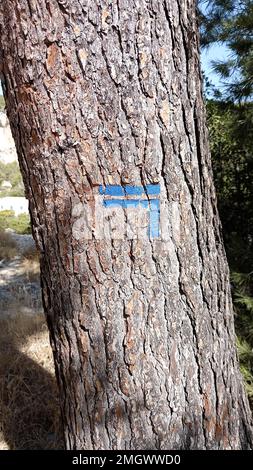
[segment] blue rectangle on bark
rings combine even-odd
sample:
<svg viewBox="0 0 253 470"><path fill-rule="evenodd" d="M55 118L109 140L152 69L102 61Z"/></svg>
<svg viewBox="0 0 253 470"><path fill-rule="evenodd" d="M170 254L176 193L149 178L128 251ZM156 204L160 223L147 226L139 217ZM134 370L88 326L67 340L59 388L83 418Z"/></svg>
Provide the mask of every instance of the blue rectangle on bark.
<svg viewBox="0 0 253 470"><path fill-rule="evenodd" d="M117 185L108 185L104 187L101 184L99 188L99 192L101 195L110 196L132 196L130 195L136 196L140 196L144 194L151 195L159 195L160 193L160 185L158 184L148 184L150 185L143 186L139 186L127 185L123 186Z"/></svg>
<svg viewBox="0 0 253 470"><path fill-rule="evenodd" d="M154 198L155 196L159 196L160 192L160 187L159 183L154 185L138 186L131 186L109 185L105 187L101 186L99 188L99 193L107 198L103 200L103 205L108 208L111 207L121 207L124 209L141 207L139 208L149 209L149 224L148 233L150 238L159 238L160 234L160 202L159 198ZM129 198L129 196L142 196L139 198ZM147 198L150 194L153 198ZM146 199L142 197L147 196Z"/></svg>

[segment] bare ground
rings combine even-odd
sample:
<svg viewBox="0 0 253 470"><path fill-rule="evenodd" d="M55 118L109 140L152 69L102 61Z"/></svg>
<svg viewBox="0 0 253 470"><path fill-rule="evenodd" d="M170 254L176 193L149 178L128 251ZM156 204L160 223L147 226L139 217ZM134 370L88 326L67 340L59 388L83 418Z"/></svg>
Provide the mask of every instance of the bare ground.
<svg viewBox="0 0 253 470"><path fill-rule="evenodd" d="M16 236L18 248L18 255L14 259L2 261L0 265L0 450L9 449L43 449L59 449L63 447L58 396L52 355L47 328L42 307L40 288L39 263L36 256L28 257L33 249L31 236Z"/></svg>

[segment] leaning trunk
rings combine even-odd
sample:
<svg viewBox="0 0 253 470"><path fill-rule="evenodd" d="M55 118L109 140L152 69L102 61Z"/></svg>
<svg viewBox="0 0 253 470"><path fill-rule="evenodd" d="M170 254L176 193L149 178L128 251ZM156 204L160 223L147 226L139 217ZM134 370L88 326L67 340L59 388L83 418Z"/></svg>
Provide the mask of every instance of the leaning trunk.
<svg viewBox="0 0 253 470"><path fill-rule="evenodd" d="M238 368L228 268L222 242L213 184L201 87L195 1L93 0L5 0L1 5L1 72L8 113L29 201L34 236L41 254L41 274L44 305L51 339L60 394L66 445L68 449L230 449L250 448L252 443L250 412ZM135 215L139 221L138 230L134 230Z"/></svg>

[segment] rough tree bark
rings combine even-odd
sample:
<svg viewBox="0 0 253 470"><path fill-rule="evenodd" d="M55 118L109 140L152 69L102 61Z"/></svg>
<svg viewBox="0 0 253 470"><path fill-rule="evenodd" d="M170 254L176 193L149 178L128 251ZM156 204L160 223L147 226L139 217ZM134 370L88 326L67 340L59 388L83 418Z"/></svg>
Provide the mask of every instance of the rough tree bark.
<svg viewBox="0 0 253 470"><path fill-rule="evenodd" d="M29 201L34 235L41 255L41 273L44 305L49 328L60 392L66 447L70 449L232 449L250 448L252 444L251 417L238 369L228 269L222 241L213 183L201 87L197 26L194 0L5 0L1 5L1 75L8 113ZM100 185L141 186L160 183L168 234L167 239L125 239L121 240L85 239L79 219L83 210L88 218Z"/></svg>

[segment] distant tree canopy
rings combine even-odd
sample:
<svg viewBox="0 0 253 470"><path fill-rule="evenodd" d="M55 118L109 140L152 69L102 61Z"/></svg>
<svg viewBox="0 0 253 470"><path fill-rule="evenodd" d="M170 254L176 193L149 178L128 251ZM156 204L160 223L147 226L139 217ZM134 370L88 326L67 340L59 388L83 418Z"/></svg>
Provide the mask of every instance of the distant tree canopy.
<svg viewBox="0 0 253 470"><path fill-rule="evenodd" d="M208 101L207 106L213 168L219 204L219 209L223 225L223 230L231 268L246 272L251 271L253 258L252 253L253 215L252 192L253 170L253 103L246 103L242 105L238 105L231 102L213 101Z"/></svg>
<svg viewBox="0 0 253 470"><path fill-rule="evenodd" d="M8 163L6 164L2 162L0 162L0 196L24 196L24 189L22 177L20 171L18 162L14 161L15 162ZM1 184L5 181L7 181L11 183L12 187L11 189L7 189L1 188Z"/></svg>
<svg viewBox="0 0 253 470"><path fill-rule="evenodd" d="M231 279L235 313L235 320L237 339L237 344L241 367L251 405L253 407L253 315L253 275L252 271L253 259L253 203L253 103L236 104L231 101L224 101L206 100L213 170L220 214L222 222L224 238L231 271Z"/></svg>
<svg viewBox="0 0 253 470"><path fill-rule="evenodd" d="M205 77L205 90L213 168L220 215L222 221L224 238L231 271L231 279L235 316L235 322L237 338L237 347L240 360L240 364L252 410L253 406L253 276L252 268L253 262L253 112L253 5L252 0L209 0L200 2L201 36L202 46L206 47L217 42L224 43L230 51L229 57L224 61L213 61L214 70L223 78L224 86L222 91L218 89L210 82L209 77ZM219 100L207 100L211 95Z"/></svg>
<svg viewBox="0 0 253 470"><path fill-rule="evenodd" d="M231 269L246 273L252 271L252 259L253 207L252 203L253 195L252 187L253 175L253 105L252 101L253 93L253 5L252 0L198 0L201 29L201 41L203 48L218 42L225 44L231 53L225 61L213 61L214 70L225 80L225 92L216 89L209 81L209 77L205 77L208 119L213 167L220 214L222 221L225 241ZM219 97L219 100L208 100L209 96Z"/></svg>
<svg viewBox="0 0 253 470"><path fill-rule="evenodd" d="M221 77L228 81L226 87L229 97L238 100L247 99L253 96L253 5L252 0L199 0L200 17L201 27L201 40L203 46L207 46L213 43L218 42L225 43L231 53L226 61L217 60L213 62L214 69L219 73Z"/></svg>
<svg viewBox="0 0 253 470"><path fill-rule="evenodd" d="M6 229L11 229L20 234L30 234L31 232L31 227L30 218L29 214L23 213L20 214L16 216L14 211L12 210L2 210L4 211L0 211L0 233ZM2 243L2 238L1 241Z"/></svg>

